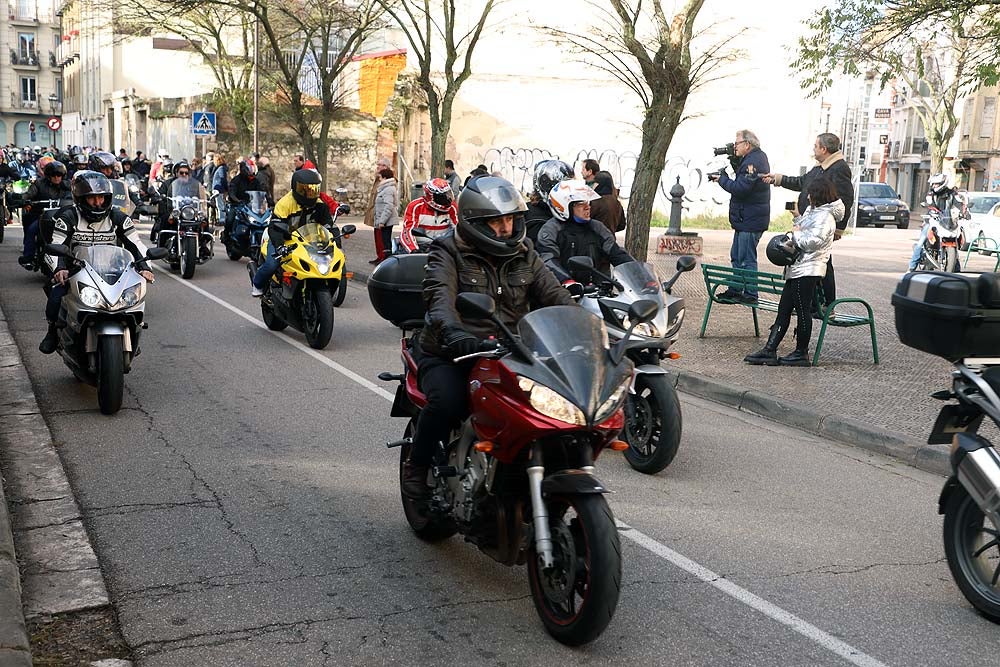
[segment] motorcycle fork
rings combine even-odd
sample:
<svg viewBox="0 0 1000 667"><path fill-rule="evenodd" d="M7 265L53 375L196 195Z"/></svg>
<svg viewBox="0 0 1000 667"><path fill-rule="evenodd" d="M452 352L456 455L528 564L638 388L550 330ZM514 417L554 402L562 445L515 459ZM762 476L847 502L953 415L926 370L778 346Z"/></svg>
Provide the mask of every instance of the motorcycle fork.
<svg viewBox="0 0 1000 667"><path fill-rule="evenodd" d="M542 483L545 471L540 447L536 445L532 448L530 465L527 469L532 510L532 519L536 551L541 561L543 568L550 568L554 565L553 546L549 524L549 518L548 509L544 501L542 493Z"/></svg>

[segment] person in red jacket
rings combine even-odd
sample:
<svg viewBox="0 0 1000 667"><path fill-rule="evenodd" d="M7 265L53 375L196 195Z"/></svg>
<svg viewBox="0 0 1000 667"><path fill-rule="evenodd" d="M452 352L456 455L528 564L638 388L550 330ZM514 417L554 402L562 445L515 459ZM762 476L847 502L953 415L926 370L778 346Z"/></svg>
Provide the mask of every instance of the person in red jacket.
<svg viewBox="0 0 1000 667"><path fill-rule="evenodd" d="M410 253L421 251L414 235L412 231L418 228L432 239L447 233L457 225L457 210L452 189L444 178L436 178L425 182L423 187L424 193L423 197L411 201L405 211L403 218L403 230L399 238L400 245Z"/></svg>

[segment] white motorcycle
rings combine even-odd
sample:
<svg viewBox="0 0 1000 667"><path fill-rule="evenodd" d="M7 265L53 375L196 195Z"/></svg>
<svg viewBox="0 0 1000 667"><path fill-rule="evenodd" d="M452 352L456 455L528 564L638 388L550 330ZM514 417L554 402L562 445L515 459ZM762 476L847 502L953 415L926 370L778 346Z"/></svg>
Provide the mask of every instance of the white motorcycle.
<svg viewBox="0 0 1000 667"><path fill-rule="evenodd" d="M675 276L664 282L649 263L630 262L613 267L611 276L595 270L590 257L572 257L567 262L574 272L598 278L599 282L586 290L580 301L582 306L603 319L612 343L622 340L632 323L628 319L629 306L639 301L651 300L657 304L657 314L648 322L636 325L625 347L625 354L635 365L633 380L625 405L625 426L622 437L629 445L624 456L633 468L645 474L655 474L667 467L675 457L679 447L682 428L681 410L676 391L660 362L664 359L677 357L668 350L677 339L685 311L684 299L670 295L673 285L682 273L692 270L696 265L695 257L681 256L677 262Z"/></svg>
<svg viewBox="0 0 1000 667"><path fill-rule="evenodd" d="M137 272L132 255L123 248L109 245L81 246L73 252L65 245L49 244L45 246L46 253L67 259L71 275L68 281L69 288L62 300L58 323L59 335L57 350L64 362L79 380L97 387L99 409L104 414L115 414L122 405L125 373L129 373L133 359L139 352L140 331L148 326L144 321L144 301L146 294L146 280ZM162 259L167 251L161 247L148 250L147 260Z"/></svg>
<svg viewBox="0 0 1000 667"><path fill-rule="evenodd" d="M960 272L959 250L968 247L963 222L972 217L966 212L960 212L958 208L952 206L948 198L924 204L929 212L922 217L924 224L928 226L927 237L923 244L920 260L917 266L918 270L955 272Z"/></svg>

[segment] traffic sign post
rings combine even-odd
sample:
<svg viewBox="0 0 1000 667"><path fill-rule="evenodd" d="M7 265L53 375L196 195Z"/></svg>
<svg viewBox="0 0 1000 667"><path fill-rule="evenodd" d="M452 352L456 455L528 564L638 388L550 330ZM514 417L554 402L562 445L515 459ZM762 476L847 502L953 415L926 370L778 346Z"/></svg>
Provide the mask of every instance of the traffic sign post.
<svg viewBox="0 0 1000 667"><path fill-rule="evenodd" d="M195 136L216 136L216 112L195 112L192 116L192 131Z"/></svg>

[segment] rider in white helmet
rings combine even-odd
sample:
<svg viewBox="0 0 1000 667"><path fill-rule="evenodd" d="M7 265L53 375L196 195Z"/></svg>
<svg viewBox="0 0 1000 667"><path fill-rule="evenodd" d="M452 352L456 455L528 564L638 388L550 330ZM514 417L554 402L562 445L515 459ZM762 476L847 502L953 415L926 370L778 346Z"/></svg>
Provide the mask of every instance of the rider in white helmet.
<svg viewBox="0 0 1000 667"><path fill-rule="evenodd" d="M156 180L161 175L161 171L164 163L168 163L171 162L169 152L165 149L162 148L157 151L157 160L153 165L150 172L149 179L151 182Z"/></svg>
<svg viewBox="0 0 1000 667"><path fill-rule="evenodd" d="M968 211L966 198L959 191L957 187L953 187L947 175L942 172L931 176L928 181L928 193L925 200L926 206L935 208L940 212L940 220L949 220L954 217L967 220L971 217ZM914 248L909 264L908 271L915 271L920 260L924 244L927 240L930 224L928 218L921 227L920 236Z"/></svg>

